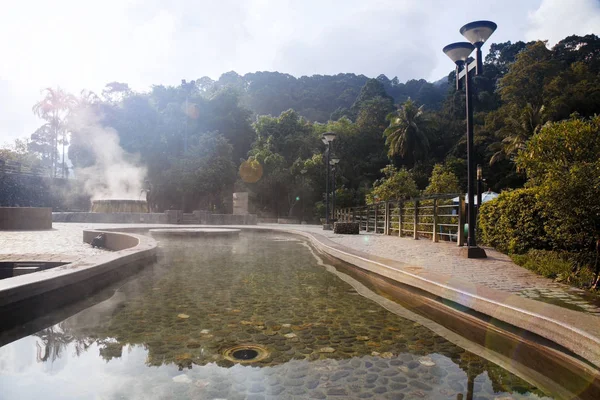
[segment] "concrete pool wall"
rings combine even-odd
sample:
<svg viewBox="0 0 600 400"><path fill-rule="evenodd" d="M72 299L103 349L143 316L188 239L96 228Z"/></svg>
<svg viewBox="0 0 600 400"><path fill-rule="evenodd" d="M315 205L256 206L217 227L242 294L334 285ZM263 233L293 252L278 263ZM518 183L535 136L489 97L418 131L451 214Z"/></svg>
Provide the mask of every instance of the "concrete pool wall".
<svg viewBox="0 0 600 400"><path fill-rule="evenodd" d="M130 275L156 259L157 242L149 237L130 233L104 232L105 236L105 248L112 251L57 267L21 276L0 280L0 318L3 324L3 328L13 327L40 316L57 307L85 298L109 284ZM83 230L83 240L88 243L102 231L93 230Z"/></svg>

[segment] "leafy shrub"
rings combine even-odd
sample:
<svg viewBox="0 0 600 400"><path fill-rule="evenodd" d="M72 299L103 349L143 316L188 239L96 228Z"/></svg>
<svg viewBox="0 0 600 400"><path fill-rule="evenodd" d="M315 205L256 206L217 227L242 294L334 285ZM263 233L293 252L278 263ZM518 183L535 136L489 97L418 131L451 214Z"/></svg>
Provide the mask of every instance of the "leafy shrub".
<svg viewBox="0 0 600 400"><path fill-rule="evenodd" d="M543 205L538 202L536 197L537 189L533 188L527 188L501 193L498 198L482 205L480 210L479 225L482 243L494 247L502 252L520 254L530 249L546 249L550 245L544 229Z"/></svg>
<svg viewBox="0 0 600 400"><path fill-rule="evenodd" d="M593 249L595 241L600 238L600 115L589 119L580 119L576 118L547 125L528 142L525 150L521 152L517 158L517 165L521 170L525 170L529 179L528 185L537 188L536 197L543 208L543 215L546 221L545 230L552 243L553 248L576 252L587 252Z"/></svg>
<svg viewBox="0 0 600 400"><path fill-rule="evenodd" d="M557 251L539 250L532 249L525 254L510 255L512 259L516 264L533 271L545 277L553 279L557 281L571 284L578 287L588 288L593 284L594 278L594 272L584 264L583 267L580 267L579 256L571 253Z"/></svg>

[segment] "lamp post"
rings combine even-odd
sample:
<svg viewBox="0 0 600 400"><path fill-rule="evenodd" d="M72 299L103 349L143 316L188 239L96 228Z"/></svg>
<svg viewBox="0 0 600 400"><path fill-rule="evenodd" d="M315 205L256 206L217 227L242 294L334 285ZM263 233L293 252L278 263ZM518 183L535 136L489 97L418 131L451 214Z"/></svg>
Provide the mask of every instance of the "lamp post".
<svg viewBox="0 0 600 400"><path fill-rule="evenodd" d="M305 215L305 185L306 187L305 180L305 174L308 172L307 169L303 169L300 171L302 178L302 192L301 190L302 196L302 200L301 198L302 206L302 212L301 223L305 223L305 219L304 221Z"/></svg>
<svg viewBox="0 0 600 400"><path fill-rule="evenodd" d="M498 26L490 21L476 21L465 25L459 31L470 42L461 42L453 43L443 48L443 52L456 64L456 89L461 90L461 78L465 78L467 137L468 190L468 219L468 235L465 253L468 258L487 258L484 250L476 245L475 228L476 221L474 201L475 197L475 168L473 134L473 106L471 96L471 79L469 71L475 69L478 76L483 70L481 47ZM468 64L468 57L476 49L476 60Z"/></svg>
<svg viewBox="0 0 600 400"><path fill-rule="evenodd" d="M332 174L332 215L335 221L336 199L336 165L339 163L340 159L336 156L334 155L330 160L329 162L331 166Z"/></svg>
<svg viewBox="0 0 600 400"><path fill-rule="evenodd" d="M326 144L327 148L326 173L326 223L323 228L325 230L331 230L330 222L329 203L329 173L330 159L331 147L332 143L335 139L336 135L334 132L325 132L322 136L322 140L324 144Z"/></svg>
<svg viewBox="0 0 600 400"><path fill-rule="evenodd" d="M482 166L478 164L477 167L477 214L478 216L482 203L482 185L483 181L482 172Z"/></svg>

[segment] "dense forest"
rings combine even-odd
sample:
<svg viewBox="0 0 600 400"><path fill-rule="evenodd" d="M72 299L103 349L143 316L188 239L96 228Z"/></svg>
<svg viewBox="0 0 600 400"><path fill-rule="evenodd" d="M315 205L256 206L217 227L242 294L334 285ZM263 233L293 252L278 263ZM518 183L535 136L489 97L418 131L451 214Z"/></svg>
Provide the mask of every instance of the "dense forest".
<svg viewBox="0 0 600 400"><path fill-rule="evenodd" d="M232 191L250 191L256 213L277 216L291 215L311 220L322 214L325 188L324 145L319 138L324 131L338 133L332 149L341 160L336 175L338 206L360 205L373 198L374 190L378 198L411 195L423 190L453 191L465 189L466 179L465 120L464 93L454 88L454 73L433 84L420 79L402 83L382 75L375 78L352 74L302 76L298 78L278 72L259 72L242 75L229 71L215 81L207 77L182 82L179 86L154 85L149 92L133 92L126 83L112 82L100 93L83 92L75 96L58 89L46 89L44 98L32 108L45 122L26 142L18 142L16 148L2 150L2 159L16 159L50 168L57 177L69 173L69 163L75 172L94 164L98 155L91 143L98 127L77 122L94 114L94 124L116 130L120 144L134 162L147 168L147 178L153 187L158 209L172 208L230 210ZM521 187L526 183L527 174L514 161L530 139L549 122L590 117L600 109L600 39L595 35L567 37L551 48L541 41L492 44L485 60L484 75L475 77L475 127L478 164L483 164L487 187L497 191ZM66 159L60 151L67 146ZM409 184L392 184L399 180Z"/></svg>

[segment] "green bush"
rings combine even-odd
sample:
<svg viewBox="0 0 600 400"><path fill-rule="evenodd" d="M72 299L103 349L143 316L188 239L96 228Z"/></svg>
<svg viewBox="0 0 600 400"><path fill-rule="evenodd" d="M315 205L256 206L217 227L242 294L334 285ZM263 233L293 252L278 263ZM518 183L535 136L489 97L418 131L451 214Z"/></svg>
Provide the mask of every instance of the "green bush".
<svg viewBox="0 0 600 400"><path fill-rule="evenodd" d="M501 193L498 198L482 205L479 218L479 229L482 243L493 247L503 252L508 253L522 254L531 249L546 249L550 244L544 229L543 206L536 200L537 188L528 188Z"/></svg>
<svg viewBox="0 0 600 400"><path fill-rule="evenodd" d="M593 250L596 241L600 236L600 115L589 119L580 119L576 118L547 125L527 143L526 149L519 153L516 161L519 169L526 171L529 186L537 189L536 198L543 207L543 215L546 222L544 228L546 233L551 240L553 249L585 253Z"/></svg>
<svg viewBox="0 0 600 400"><path fill-rule="evenodd" d="M564 282L582 288L588 288L593 284L594 276L592 269L587 267L585 262L581 268L580 255L565 252L542 250L531 250L524 254L519 254L511 255L512 260L517 264L523 267L533 271L545 277L553 279L560 282Z"/></svg>

